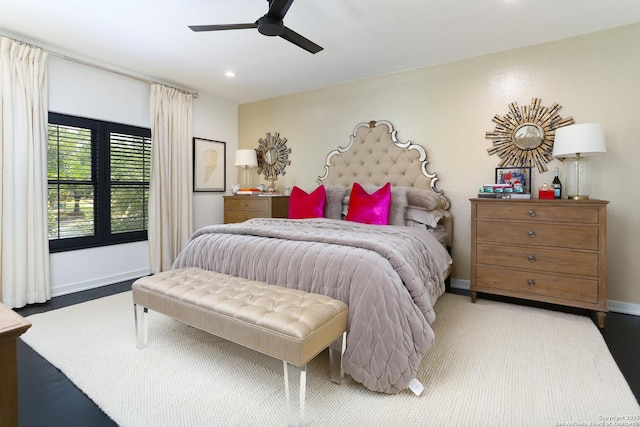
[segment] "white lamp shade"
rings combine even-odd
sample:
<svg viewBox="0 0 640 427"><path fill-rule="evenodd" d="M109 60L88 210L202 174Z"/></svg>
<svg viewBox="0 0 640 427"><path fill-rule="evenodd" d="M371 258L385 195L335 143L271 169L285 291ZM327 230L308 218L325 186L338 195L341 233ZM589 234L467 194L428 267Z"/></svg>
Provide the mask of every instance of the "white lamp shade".
<svg viewBox="0 0 640 427"><path fill-rule="evenodd" d="M254 167L258 166L257 157L257 152L253 149L241 149L236 151L235 166Z"/></svg>
<svg viewBox="0 0 640 427"><path fill-rule="evenodd" d="M606 148L603 129L600 124L578 124L561 127L556 129L552 155L555 157L564 158L577 157L577 154L584 156L607 152Z"/></svg>

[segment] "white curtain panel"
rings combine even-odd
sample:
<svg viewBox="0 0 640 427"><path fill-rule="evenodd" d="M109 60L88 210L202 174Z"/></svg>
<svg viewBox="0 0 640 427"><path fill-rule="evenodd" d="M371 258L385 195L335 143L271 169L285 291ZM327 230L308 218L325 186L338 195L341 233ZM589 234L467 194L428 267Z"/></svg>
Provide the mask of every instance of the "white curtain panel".
<svg viewBox="0 0 640 427"><path fill-rule="evenodd" d="M150 102L152 145L152 163L149 202L149 215L148 234L151 272L155 273L170 269L174 260L186 243L192 232L192 122L192 108L193 96L160 84L152 84Z"/></svg>
<svg viewBox="0 0 640 427"><path fill-rule="evenodd" d="M47 53L43 51L4 37L0 38L0 163L2 170L2 179L0 183L0 234L1 238L0 253L0 293L2 302L9 307L21 307L27 304L46 301L51 298L47 220L47 130L48 114Z"/></svg>

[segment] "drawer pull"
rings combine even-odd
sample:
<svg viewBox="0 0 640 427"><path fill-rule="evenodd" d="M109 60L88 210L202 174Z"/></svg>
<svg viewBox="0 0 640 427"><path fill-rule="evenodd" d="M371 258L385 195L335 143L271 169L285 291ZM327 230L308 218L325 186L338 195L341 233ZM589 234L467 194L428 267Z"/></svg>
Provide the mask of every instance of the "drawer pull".
<svg viewBox="0 0 640 427"><path fill-rule="evenodd" d="M246 202L243 203L245 207L248 207L248 202L244 201Z"/></svg>
<svg viewBox="0 0 640 427"><path fill-rule="evenodd" d="M535 217L536 215L536 213L534 209L529 209L528 214L531 217Z"/></svg>
<svg viewBox="0 0 640 427"><path fill-rule="evenodd" d="M245 220L249 219L248 215L246 214L245 213L244 218Z"/></svg>
<svg viewBox="0 0 640 427"><path fill-rule="evenodd" d="M535 286L535 280L531 279L530 278L527 282L528 286L532 288Z"/></svg>
<svg viewBox="0 0 640 427"><path fill-rule="evenodd" d="M529 231L528 232L528 236L531 238L535 238L536 236L536 235L535 231L531 230Z"/></svg>
<svg viewBox="0 0 640 427"><path fill-rule="evenodd" d="M528 255L528 260L533 263L534 262L536 261L536 257L533 255Z"/></svg>

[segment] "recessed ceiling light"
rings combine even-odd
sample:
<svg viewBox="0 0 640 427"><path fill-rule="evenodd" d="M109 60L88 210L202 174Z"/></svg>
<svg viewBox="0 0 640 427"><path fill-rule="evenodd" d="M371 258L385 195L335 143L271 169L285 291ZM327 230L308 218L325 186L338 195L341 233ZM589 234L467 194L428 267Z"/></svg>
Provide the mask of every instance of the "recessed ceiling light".
<svg viewBox="0 0 640 427"><path fill-rule="evenodd" d="M236 76L235 72L231 71L227 71L226 73L225 71L225 76L231 78Z"/></svg>

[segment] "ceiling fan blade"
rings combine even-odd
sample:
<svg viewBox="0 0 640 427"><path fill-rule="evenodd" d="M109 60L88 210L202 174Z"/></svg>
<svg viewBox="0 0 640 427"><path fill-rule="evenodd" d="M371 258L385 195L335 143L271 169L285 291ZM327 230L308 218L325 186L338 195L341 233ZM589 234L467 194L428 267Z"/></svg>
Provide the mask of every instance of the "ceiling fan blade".
<svg viewBox="0 0 640 427"><path fill-rule="evenodd" d="M304 49L313 54L317 53L323 50L323 48L308 39L285 26L283 32L280 37Z"/></svg>
<svg viewBox="0 0 640 427"><path fill-rule="evenodd" d="M189 26L190 29L195 32L210 31L228 30L257 28L257 23L248 23L246 24L234 24L212 25L199 25Z"/></svg>
<svg viewBox="0 0 640 427"><path fill-rule="evenodd" d="M293 2L293 0L269 0L269 9L267 15L278 20L282 20L286 14L289 8Z"/></svg>

